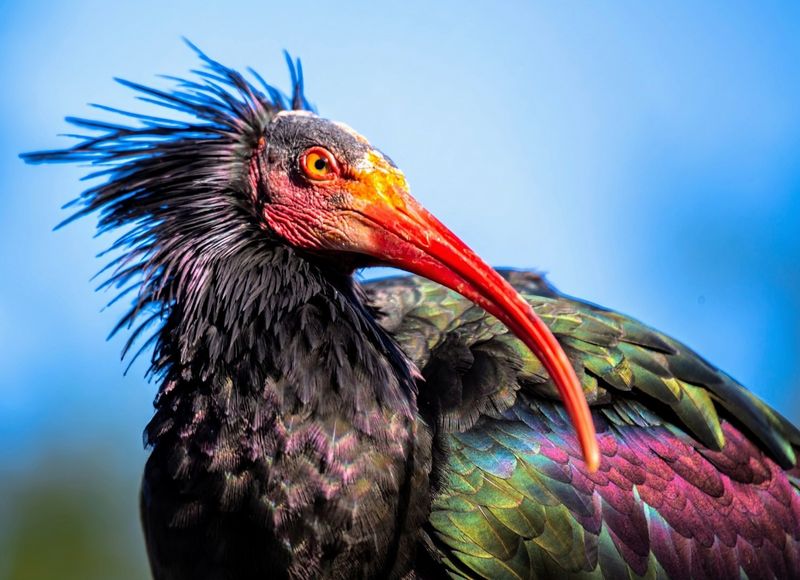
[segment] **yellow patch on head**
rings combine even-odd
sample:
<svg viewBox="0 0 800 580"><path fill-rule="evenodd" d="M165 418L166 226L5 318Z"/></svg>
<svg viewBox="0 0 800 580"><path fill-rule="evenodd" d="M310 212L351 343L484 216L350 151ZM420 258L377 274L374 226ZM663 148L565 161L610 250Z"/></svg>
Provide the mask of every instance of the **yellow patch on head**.
<svg viewBox="0 0 800 580"><path fill-rule="evenodd" d="M397 208L404 208L406 204L403 197L408 191L408 185L404 174L390 163L380 152L371 149L364 157L356 169L356 173L360 182L368 187L369 197L378 202Z"/></svg>

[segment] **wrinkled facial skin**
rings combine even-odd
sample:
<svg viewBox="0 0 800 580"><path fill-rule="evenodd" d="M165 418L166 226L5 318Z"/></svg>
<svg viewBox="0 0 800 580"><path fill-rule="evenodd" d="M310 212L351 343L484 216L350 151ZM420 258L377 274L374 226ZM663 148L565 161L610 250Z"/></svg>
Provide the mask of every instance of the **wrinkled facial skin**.
<svg viewBox="0 0 800 580"><path fill-rule="evenodd" d="M408 186L403 175L390 159L369 144L366 139L345 125L326 120L309 113L281 113L273 121L266 136L266 146L261 160L266 188L262 215L270 229L295 246L313 250L356 251L372 238L374 225L359 211L376 202L393 207L405 205L398 192L408 191ZM303 173L300 160L305 152L313 147L321 147L333 154L339 173L328 180L314 180Z"/></svg>

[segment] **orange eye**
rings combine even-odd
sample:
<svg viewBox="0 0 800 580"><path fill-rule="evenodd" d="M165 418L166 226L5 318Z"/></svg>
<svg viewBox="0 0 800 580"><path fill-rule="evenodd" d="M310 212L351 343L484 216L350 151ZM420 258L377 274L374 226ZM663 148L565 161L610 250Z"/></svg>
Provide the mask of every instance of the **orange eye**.
<svg viewBox="0 0 800 580"><path fill-rule="evenodd" d="M328 150L321 147L311 147L303 153L300 159L300 166L304 174L309 178L313 180L322 181L334 179L339 173L339 169L335 159L332 154Z"/></svg>

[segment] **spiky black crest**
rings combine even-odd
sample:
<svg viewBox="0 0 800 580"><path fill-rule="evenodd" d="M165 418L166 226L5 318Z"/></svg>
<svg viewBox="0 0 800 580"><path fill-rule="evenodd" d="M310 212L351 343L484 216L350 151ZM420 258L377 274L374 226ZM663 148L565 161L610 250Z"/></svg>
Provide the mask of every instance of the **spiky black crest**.
<svg viewBox="0 0 800 580"><path fill-rule="evenodd" d="M100 168L86 177L104 181L88 189L67 206L80 208L61 225L94 212L99 212L98 233L122 228L124 232L108 250L120 253L100 273L111 272L100 288L115 287L119 292L112 302L133 291L138 291L132 307L111 332L136 325L125 347L125 353L144 331L162 321L177 298L192 293L194 285L202 284L203 265L231 253L256 253L265 236L255 220L250 199L249 161L272 118L282 110L313 110L304 96L301 64L286 55L292 83L291 98L265 82L255 71L249 70L255 82L212 59L187 41L203 62L202 68L192 71L194 79L164 77L176 83L172 90L163 90L117 78L120 83L136 91L142 100L189 116L185 121L124 111L100 105L93 106L135 120L131 125L71 117L66 121L88 131L90 135L70 135L81 140L71 148L30 153L21 156L28 162L79 162ZM198 299L184 301L184 307L203 308ZM157 337L157 332L138 351L147 349Z"/></svg>

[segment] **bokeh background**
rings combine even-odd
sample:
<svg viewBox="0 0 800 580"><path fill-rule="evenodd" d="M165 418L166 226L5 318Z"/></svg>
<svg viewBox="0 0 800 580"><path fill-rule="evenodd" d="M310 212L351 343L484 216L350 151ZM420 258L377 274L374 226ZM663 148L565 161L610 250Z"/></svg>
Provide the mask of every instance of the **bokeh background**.
<svg viewBox="0 0 800 580"><path fill-rule="evenodd" d="M67 215L59 206L78 195L85 169L66 166L27 167L16 157L21 151L66 146L64 115L93 115L86 102L141 109L128 92L111 81L114 76L169 86L154 74L185 74L198 60L179 40L185 35L218 60L235 67L255 66L270 82L288 88L282 48L303 58L308 96L323 115L348 122L388 153L405 170L416 196L493 264L542 268L562 290L634 315L686 342L795 421L800 421L800 40L800 3L740 3L584 3L512 2L478 6L462 2L280 2L174 3L28 0L0 3L0 345L0 578L143 578L147 572L137 513L138 482L145 456L140 433L149 417L155 386L144 381L146 355L123 377L122 336L105 341L122 307L102 308L112 295L95 293L90 279L103 262L94 257L111 239L95 239L90 218L53 233L52 228Z"/></svg>

